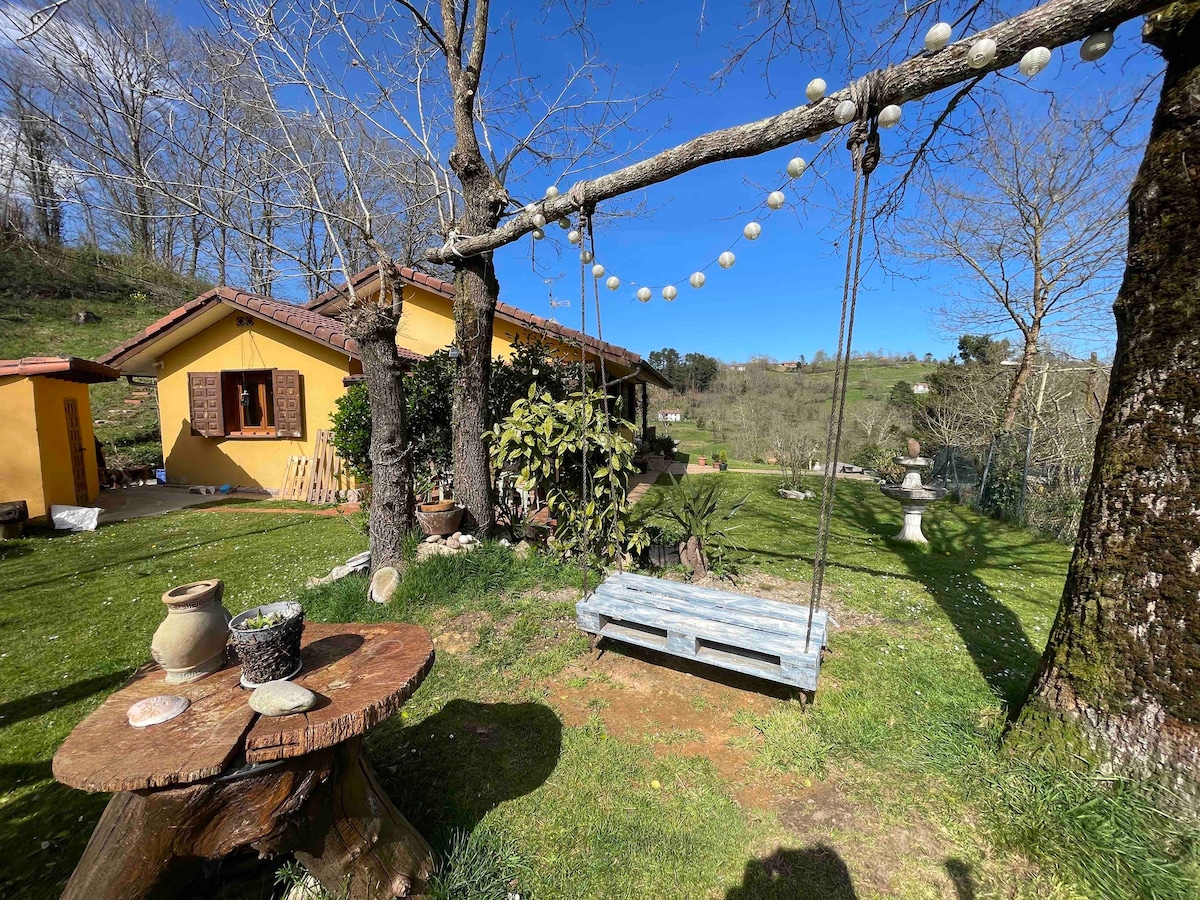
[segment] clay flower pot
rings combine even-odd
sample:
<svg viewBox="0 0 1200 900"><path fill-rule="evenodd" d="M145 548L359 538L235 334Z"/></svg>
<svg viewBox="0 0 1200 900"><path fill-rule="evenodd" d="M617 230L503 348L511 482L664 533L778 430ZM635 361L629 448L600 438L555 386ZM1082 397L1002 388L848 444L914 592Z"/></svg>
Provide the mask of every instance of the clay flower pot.
<svg viewBox="0 0 1200 900"><path fill-rule="evenodd" d="M442 500L442 501L418 504L418 511L423 512L444 512L455 508L455 501L451 500Z"/></svg>
<svg viewBox="0 0 1200 900"><path fill-rule="evenodd" d="M243 666L241 681L244 687L255 687L269 681L289 679L297 674L301 669L300 647L304 621L303 607L295 601L284 601L251 608L233 618L228 625L233 641L233 648ZM262 620L278 617L278 622L260 627L251 627Z"/></svg>
<svg viewBox="0 0 1200 900"><path fill-rule="evenodd" d="M426 535L449 535L458 531L465 509L465 507L451 505L449 509L433 511L425 509L423 504L416 510L416 517Z"/></svg>
<svg viewBox="0 0 1200 900"><path fill-rule="evenodd" d="M703 466L707 465L707 457L702 455L698 457L698 465Z"/></svg>
<svg viewBox="0 0 1200 900"><path fill-rule="evenodd" d="M167 616L156 631L152 640L151 651L153 658L166 672L166 684L181 684L199 680L220 669L225 664L230 614L222 605L223 581L216 579L185 584L162 594L162 601L167 607Z"/></svg>

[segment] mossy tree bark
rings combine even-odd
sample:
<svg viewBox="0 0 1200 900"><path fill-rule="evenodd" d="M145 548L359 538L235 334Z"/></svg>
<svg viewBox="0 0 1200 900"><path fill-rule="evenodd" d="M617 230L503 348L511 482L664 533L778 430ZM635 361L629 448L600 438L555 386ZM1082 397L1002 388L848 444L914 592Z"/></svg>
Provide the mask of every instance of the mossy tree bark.
<svg viewBox="0 0 1200 900"><path fill-rule="evenodd" d="M1041 665L1011 738L1019 742L1033 734L1042 746L1060 746L1071 737L1082 737L1092 752L1124 773L1168 783L1193 810L1200 808L1200 414L1200 1L1191 0L1166 7L1148 18L1143 36L1161 49L1168 67L1147 150L1131 192L1127 270L1116 302L1117 342L1111 385L1097 439L1095 463L1062 602Z"/></svg>

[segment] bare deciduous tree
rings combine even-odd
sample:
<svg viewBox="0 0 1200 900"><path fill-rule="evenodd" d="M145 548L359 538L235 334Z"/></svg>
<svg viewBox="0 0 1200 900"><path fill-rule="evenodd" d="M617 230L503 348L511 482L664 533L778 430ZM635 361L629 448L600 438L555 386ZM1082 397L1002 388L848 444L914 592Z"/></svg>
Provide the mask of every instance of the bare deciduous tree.
<svg viewBox="0 0 1200 900"><path fill-rule="evenodd" d="M957 165L953 176L926 183L918 209L904 221L894 247L920 263L957 273L954 299L939 309L940 319L951 333L1017 334L1021 353L999 419L999 430L1011 431L1039 346L1048 334L1066 336L1084 329L1106 330L1112 321L1109 309L1122 266L1125 229L1125 198L1132 175L1131 156L1097 118L1052 105L1052 114L1036 121L999 107L982 116L975 151Z"/></svg>

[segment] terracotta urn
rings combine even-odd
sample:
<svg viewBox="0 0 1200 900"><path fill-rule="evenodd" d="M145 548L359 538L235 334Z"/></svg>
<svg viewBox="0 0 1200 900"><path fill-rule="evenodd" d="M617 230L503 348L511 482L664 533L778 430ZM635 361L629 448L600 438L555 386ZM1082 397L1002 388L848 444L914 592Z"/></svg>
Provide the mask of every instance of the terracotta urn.
<svg viewBox="0 0 1200 900"><path fill-rule="evenodd" d="M220 669L225 664L230 614L222 605L223 581L215 579L181 585L163 594L162 601L167 606L168 614L155 633L151 647L152 657L166 672L166 684L181 684L199 680Z"/></svg>

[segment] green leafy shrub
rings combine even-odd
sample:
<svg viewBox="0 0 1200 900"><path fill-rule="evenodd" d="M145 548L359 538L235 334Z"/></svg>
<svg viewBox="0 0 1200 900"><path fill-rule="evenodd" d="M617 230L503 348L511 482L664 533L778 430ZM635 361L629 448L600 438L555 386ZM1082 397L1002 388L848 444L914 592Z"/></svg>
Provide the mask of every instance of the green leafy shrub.
<svg viewBox="0 0 1200 900"><path fill-rule="evenodd" d="M733 544L724 524L733 518L749 498L750 492L725 509L725 493L718 479L711 477L699 477L676 479L671 475L672 485L654 511L655 515L672 523L685 535L684 542L694 537L705 568L721 563L726 549Z"/></svg>
<svg viewBox="0 0 1200 900"><path fill-rule="evenodd" d="M550 540L551 549L565 557L587 550L605 560L613 560L629 549L642 550L646 544L645 532L627 530L627 479L634 470L634 445L621 434L619 421L605 414L605 395L600 390L556 400L549 391L540 391L532 384L526 397L513 403L510 414L488 433L493 469L516 471L523 482L540 485L545 492L549 511L556 522ZM585 494L583 480L586 474L589 483Z"/></svg>

